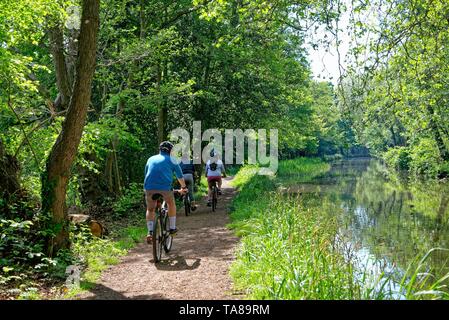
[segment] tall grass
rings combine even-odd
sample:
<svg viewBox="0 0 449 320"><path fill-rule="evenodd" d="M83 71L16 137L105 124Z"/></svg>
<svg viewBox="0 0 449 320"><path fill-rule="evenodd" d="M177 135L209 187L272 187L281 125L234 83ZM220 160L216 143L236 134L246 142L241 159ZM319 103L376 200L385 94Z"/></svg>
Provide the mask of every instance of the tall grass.
<svg viewBox="0 0 449 320"><path fill-rule="evenodd" d="M231 273L238 289L246 289L250 298L259 299L355 299L360 297L360 291L353 278L352 266L344 261L343 257L336 251L332 249L332 242L337 231L335 222L324 215L302 207L300 199L296 198L288 198L278 195L273 195L264 211L255 217L250 218L245 226L245 235L236 261L231 268ZM284 205L288 200L288 206Z"/></svg>
<svg viewBox="0 0 449 320"><path fill-rule="evenodd" d="M448 283L449 273L446 274L441 277L436 278L434 274L435 270L430 269L426 262L432 254L438 251L448 251L448 249L442 248L434 248L430 250L422 257L417 256L409 265L402 277L399 283L400 287L400 293L404 298L409 300L428 299L449 299ZM386 280L394 281L394 276L387 276Z"/></svg>
<svg viewBox="0 0 449 320"><path fill-rule="evenodd" d="M289 181L292 177L296 181L306 182L309 181L316 176L329 170L330 166L328 163L324 162L319 158L299 158L295 159L280 161L277 176L279 181L281 178L284 182L287 178Z"/></svg>

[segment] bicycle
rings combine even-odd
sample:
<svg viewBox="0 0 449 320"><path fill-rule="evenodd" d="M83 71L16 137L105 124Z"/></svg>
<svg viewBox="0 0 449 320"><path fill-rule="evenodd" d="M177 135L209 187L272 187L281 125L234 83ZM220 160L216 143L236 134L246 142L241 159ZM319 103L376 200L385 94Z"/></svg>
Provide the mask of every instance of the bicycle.
<svg viewBox="0 0 449 320"><path fill-rule="evenodd" d="M173 242L173 237L170 233L169 229L168 212L168 206L161 194L153 194L152 199L157 201L155 212L155 222L153 226L153 251L154 263L160 262L162 257L162 250L163 248L166 254L171 250Z"/></svg>
<svg viewBox="0 0 449 320"><path fill-rule="evenodd" d="M215 212L216 206L217 208L218 196L218 188L216 184L216 181L213 181L212 188L212 201L211 205L212 207L212 211Z"/></svg>
<svg viewBox="0 0 449 320"><path fill-rule="evenodd" d="M188 217L191 211L191 199L189 193L187 192L183 197L183 202L185 211L185 215Z"/></svg>

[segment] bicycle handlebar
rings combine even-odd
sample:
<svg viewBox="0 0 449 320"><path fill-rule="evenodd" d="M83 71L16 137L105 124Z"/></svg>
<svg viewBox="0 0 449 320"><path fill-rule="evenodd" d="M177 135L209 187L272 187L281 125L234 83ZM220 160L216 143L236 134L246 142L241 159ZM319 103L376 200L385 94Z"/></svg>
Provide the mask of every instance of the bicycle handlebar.
<svg viewBox="0 0 449 320"><path fill-rule="evenodd" d="M188 188L184 188L186 189L174 189L173 192L176 193L184 194L188 192Z"/></svg>

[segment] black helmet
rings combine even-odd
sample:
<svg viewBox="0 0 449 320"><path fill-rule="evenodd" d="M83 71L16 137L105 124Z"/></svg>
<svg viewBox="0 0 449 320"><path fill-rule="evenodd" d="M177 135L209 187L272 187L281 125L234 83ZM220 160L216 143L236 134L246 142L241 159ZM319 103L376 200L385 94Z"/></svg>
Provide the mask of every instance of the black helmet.
<svg viewBox="0 0 449 320"><path fill-rule="evenodd" d="M167 153L170 153L174 146L173 145L173 144L168 141L165 141L161 143L159 147L159 150Z"/></svg>

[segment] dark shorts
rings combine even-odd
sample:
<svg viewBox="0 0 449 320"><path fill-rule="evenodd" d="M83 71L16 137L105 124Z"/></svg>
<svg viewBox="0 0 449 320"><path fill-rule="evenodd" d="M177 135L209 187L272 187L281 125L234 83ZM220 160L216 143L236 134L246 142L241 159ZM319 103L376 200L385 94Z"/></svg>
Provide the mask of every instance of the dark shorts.
<svg viewBox="0 0 449 320"><path fill-rule="evenodd" d="M212 186L214 181L219 182L221 182L222 178L221 176L211 176L207 177L209 187L211 187Z"/></svg>

